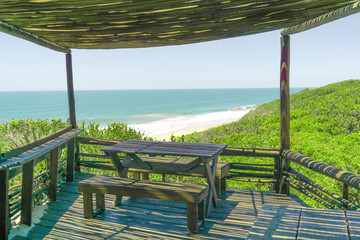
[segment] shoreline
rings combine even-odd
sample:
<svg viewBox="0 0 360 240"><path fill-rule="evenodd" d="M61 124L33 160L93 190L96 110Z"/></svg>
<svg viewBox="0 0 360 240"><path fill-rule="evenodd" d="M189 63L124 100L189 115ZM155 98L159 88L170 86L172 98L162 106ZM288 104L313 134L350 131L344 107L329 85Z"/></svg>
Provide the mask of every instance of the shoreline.
<svg viewBox="0 0 360 240"><path fill-rule="evenodd" d="M189 134L196 132L199 132L225 124L231 123L239 120L249 112L256 109L256 105L251 105L244 108L219 112L214 112L202 114L186 116L186 115L169 118L147 123L130 125L129 126L138 131L143 132L146 136L151 137L159 141L170 141L171 135L176 137Z"/></svg>
<svg viewBox="0 0 360 240"><path fill-rule="evenodd" d="M195 128L190 128L182 130L172 132L168 133L161 134L153 136L152 137L158 141L164 141L162 140L169 141L170 141L171 136L180 137L183 135L191 134L192 133L196 132L200 132L219 126L223 124L215 124L217 125L212 125Z"/></svg>

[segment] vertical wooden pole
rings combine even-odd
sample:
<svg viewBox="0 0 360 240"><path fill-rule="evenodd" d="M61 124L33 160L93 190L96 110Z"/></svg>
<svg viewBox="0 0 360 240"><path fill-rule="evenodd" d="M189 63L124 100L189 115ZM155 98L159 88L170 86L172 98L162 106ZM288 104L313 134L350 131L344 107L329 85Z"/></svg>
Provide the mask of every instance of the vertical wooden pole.
<svg viewBox="0 0 360 240"><path fill-rule="evenodd" d="M75 106L74 90L73 83L73 77L72 62L72 58L71 53L67 53L66 56L66 60L67 76L67 80L68 96L69 108L69 112L70 122L72 127L75 128L77 127L76 121Z"/></svg>
<svg viewBox="0 0 360 240"><path fill-rule="evenodd" d="M22 183L21 204L21 224L25 224L29 226L31 226L32 220L32 198L33 186L34 164L34 160L31 160L31 161L24 164L22 170L23 175L22 178Z"/></svg>
<svg viewBox="0 0 360 240"><path fill-rule="evenodd" d="M349 198L349 185L345 183L343 183L343 198L348 200Z"/></svg>
<svg viewBox="0 0 360 240"><path fill-rule="evenodd" d="M289 88L289 84L290 52L290 36L281 36L281 58L280 81L280 100L281 122L281 152L285 149L290 149L290 99ZM281 169L288 171L290 166L290 161L285 159L281 158ZM280 193L286 194L290 193L289 185L283 184L280 190Z"/></svg>
<svg viewBox="0 0 360 240"><path fill-rule="evenodd" d="M0 171L0 239L8 239L9 230L10 226L9 213L9 170L5 169Z"/></svg>
<svg viewBox="0 0 360 240"><path fill-rule="evenodd" d="M74 138L70 140L69 139L67 146L68 144L67 159L66 177L66 181L69 182L73 182L74 176L75 158L75 149L76 139Z"/></svg>
<svg viewBox="0 0 360 240"><path fill-rule="evenodd" d="M274 164L275 176L275 180L276 180L278 181L274 183L273 188L274 186L274 191L278 193L280 192L280 188L279 190L281 178L281 174L280 170L281 172L280 156L274 158Z"/></svg>
<svg viewBox="0 0 360 240"><path fill-rule="evenodd" d="M81 172L80 163L80 147L79 143L76 142L75 160L75 171L80 172Z"/></svg>
<svg viewBox="0 0 360 240"><path fill-rule="evenodd" d="M56 149L51 150L50 155L50 167L49 171L50 179L48 190L48 197L50 202L56 201L57 194L58 174L58 163L59 147L54 148Z"/></svg>

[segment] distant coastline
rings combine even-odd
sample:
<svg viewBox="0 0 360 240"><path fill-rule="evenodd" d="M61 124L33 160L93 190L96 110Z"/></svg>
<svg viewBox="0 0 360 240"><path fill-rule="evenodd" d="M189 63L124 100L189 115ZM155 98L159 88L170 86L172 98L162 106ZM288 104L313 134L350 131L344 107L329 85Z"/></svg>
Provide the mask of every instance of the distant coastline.
<svg viewBox="0 0 360 240"><path fill-rule="evenodd" d="M78 124L98 123L102 129L113 122L127 123L130 127L140 130L150 137L174 134L207 128L238 120L249 111L262 104L279 98L279 89L271 88L248 88L246 89L204 89L162 90L133 90L91 91L75 91L75 97L77 120ZM13 119L23 119L27 118L38 119L60 119L65 122L68 118L67 91L38 91L34 92L0 92L0 124ZM299 92L303 88L292 88L291 93Z"/></svg>

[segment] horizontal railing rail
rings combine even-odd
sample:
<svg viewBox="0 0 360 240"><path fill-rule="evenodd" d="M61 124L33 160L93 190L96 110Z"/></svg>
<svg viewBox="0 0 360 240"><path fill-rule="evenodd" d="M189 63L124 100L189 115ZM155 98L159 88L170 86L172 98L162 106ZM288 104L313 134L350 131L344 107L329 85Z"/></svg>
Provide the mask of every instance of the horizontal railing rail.
<svg viewBox="0 0 360 240"><path fill-rule="evenodd" d="M23 146L8 151L1 154L0 167L0 206L0 230L1 234L0 239L7 239L11 226L10 222L15 220L20 217L20 224L32 225L32 210L34 203L41 202L46 199L45 192L49 201L55 201L58 189L59 179L66 178L66 181L73 181L75 157L75 139L78 134L82 132L82 129L76 129L68 127L53 134ZM67 154L63 154L62 150L67 147ZM46 164L39 166L44 160ZM21 174L21 178L16 177ZM10 179L12 184L10 186Z"/></svg>
<svg viewBox="0 0 360 240"><path fill-rule="evenodd" d="M335 208L355 210L360 210L360 207L348 199L349 197L349 187L352 187L357 190L360 190L360 177L352 173L325 163L318 161L299 153L289 150L284 150L281 156L285 159L298 164L310 170L331 178L339 182L343 183L342 188L342 194L337 194L315 182L303 174L291 167L290 167L288 171L282 171L282 177L281 184L287 184L292 188L327 208Z"/></svg>
<svg viewBox="0 0 360 240"><path fill-rule="evenodd" d="M227 176L228 179L236 181L269 183L274 185L274 190L278 192L278 188L280 177L280 171L279 173L280 165L279 159L280 153L280 149L272 148L239 147L226 147L221 156L248 157L273 158L275 163L271 164L262 164L242 163L238 162L234 163L230 163L230 170ZM97 152L85 152L79 147L82 145L90 145L109 146L121 142L120 140L103 139L87 137L77 137L78 150L77 155L77 164L78 168L82 167L106 170L115 170L111 163L110 158L100 151L99 147Z"/></svg>

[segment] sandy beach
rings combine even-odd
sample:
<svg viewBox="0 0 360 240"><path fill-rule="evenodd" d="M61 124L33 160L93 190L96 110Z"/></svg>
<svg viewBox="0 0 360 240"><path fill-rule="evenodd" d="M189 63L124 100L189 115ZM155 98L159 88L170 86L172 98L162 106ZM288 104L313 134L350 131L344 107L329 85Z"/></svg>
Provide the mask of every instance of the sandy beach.
<svg viewBox="0 0 360 240"><path fill-rule="evenodd" d="M164 140L167 141L170 141L171 135L175 136L176 137L189 134L196 132L200 132L220 125L208 125L210 126L205 126L197 128L190 128L185 130L168 133L152 136L157 140L162 141Z"/></svg>
<svg viewBox="0 0 360 240"><path fill-rule="evenodd" d="M255 109L257 107L253 105L245 107L234 110L223 111L221 112L214 112L202 114L194 115L184 115L167 118L160 120L142 124L134 124L129 126L137 130L143 132L147 136L152 137L160 141L164 140L169 142L171 135L180 136L188 134L195 132L200 132L218 126L236 121L240 119L250 111Z"/></svg>

